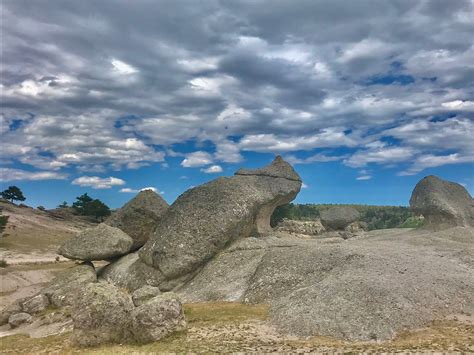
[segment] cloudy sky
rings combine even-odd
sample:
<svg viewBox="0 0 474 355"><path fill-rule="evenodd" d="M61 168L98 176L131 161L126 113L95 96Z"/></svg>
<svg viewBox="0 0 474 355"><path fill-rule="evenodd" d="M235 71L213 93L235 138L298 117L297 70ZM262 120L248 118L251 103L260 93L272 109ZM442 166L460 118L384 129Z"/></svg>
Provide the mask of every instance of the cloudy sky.
<svg viewBox="0 0 474 355"><path fill-rule="evenodd" d="M291 161L306 183L297 202L350 202L374 204L407 204L414 183L430 173L461 183L474 192L474 3L468 0L404 1L303 1L280 0L202 1L40 1L2 0L1 5L1 116L0 177L2 188L13 184L23 188L29 203L53 207L84 192L100 198L113 207L120 206L142 187L155 187L170 203L186 189L222 175L229 176L240 166L254 167L269 163L276 153Z"/></svg>

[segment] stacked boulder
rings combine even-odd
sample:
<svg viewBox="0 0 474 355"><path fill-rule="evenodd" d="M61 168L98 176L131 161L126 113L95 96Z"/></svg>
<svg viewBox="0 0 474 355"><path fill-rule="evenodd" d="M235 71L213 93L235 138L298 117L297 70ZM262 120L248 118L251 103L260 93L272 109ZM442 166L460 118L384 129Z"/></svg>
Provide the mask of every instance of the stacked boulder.
<svg viewBox="0 0 474 355"><path fill-rule="evenodd" d="M357 235L367 229L367 225L363 222L360 221L360 213L355 208L347 206L336 206L320 211L320 221L327 231L336 231L342 238L346 239Z"/></svg>
<svg viewBox="0 0 474 355"><path fill-rule="evenodd" d="M467 190L463 186L459 184L441 179L432 175L424 178L415 186L410 199L410 207L415 213L423 215L425 222L425 227L433 229L440 229L458 226L465 227L474 227L474 201Z"/></svg>
<svg viewBox="0 0 474 355"><path fill-rule="evenodd" d="M276 207L288 203L294 199L300 190L302 182L299 176L287 162L278 155L271 164L263 168L253 170L239 169L233 177L222 177L187 191L174 202L163 216L150 240L139 251L140 260L163 273L165 287L174 281L182 284L194 275L219 252L237 239L254 236L262 236L271 233L270 218Z"/></svg>

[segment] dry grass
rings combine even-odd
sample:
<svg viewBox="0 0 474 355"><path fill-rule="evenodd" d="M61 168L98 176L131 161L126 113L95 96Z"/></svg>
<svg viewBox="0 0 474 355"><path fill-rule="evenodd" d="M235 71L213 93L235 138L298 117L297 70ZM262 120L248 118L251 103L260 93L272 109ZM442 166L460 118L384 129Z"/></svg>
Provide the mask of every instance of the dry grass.
<svg viewBox="0 0 474 355"><path fill-rule="evenodd" d="M426 328L401 334L394 341L380 343L372 342L348 342L322 337L301 340L282 337L266 325L267 307L262 305L244 305L236 303L202 303L185 305L185 311L189 325L187 331L174 334L158 342L144 345L112 345L89 349L79 349L71 347L68 334L37 339L19 335L1 338L1 353L23 354L56 353L66 354L81 353L93 354L192 353L266 352L289 352L304 351L357 353L362 352L415 352L448 351L473 352L474 348L474 326L454 321L437 322Z"/></svg>

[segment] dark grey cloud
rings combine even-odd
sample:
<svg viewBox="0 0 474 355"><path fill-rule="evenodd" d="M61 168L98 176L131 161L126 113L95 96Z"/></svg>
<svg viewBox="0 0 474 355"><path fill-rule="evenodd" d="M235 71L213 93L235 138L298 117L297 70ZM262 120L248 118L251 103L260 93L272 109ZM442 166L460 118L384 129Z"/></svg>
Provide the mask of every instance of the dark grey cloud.
<svg viewBox="0 0 474 355"><path fill-rule="evenodd" d="M45 1L4 0L0 5L2 13L2 66L0 76L2 88L2 122L3 162L16 160L44 169L59 169L72 165L82 169L129 168L164 160L167 146L189 140L210 141L215 145L212 161L239 162L241 150L291 152L321 148L349 147L357 151L345 160L348 165L358 167L371 163L383 164L391 159L431 166L442 161L439 157L457 153L450 162L469 160L471 149L467 139L472 132L474 92L473 1L448 1L403 0L386 2L374 0L292 1L287 0L193 1ZM413 136L424 132L417 123L448 114L458 115L437 126L440 133L422 145ZM409 86L398 83L367 85L374 77L381 78L389 74L413 78ZM385 134L397 140L393 145L381 144ZM20 118L26 120L14 130L9 129L11 123ZM439 148L438 139L444 139L448 153Z"/></svg>

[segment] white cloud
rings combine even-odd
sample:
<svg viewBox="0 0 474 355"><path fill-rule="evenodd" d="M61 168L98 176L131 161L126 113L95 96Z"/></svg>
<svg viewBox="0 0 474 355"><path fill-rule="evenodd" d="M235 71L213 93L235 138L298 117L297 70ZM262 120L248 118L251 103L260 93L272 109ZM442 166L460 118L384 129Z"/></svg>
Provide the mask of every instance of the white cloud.
<svg viewBox="0 0 474 355"><path fill-rule="evenodd" d="M138 70L132 66L122 61L117 59L113 59L111 62L111 63L116 71L120 74L128 75L129 74L133 74L138 72Z"/></svg>
<svg viewBox="0 0 474 355"><path fill-rule="evenodd" d="M108 189L114 186L124 185L125 181L119 178L112 177L102 178L95 176L83 176L72 180L72 184L81 186L86 187L91 187L94 189Z"/></svg>
<svg viewBox="0 0 474 355"><path fill-rule="evenodd" d="M165 193L161 191L160 191L155 187L146 187L139 189L127 188L123 188L119 190L119 192L124 193L137 193L141 191L150 190L156 193L163 194Z"/></svg>
<svg viewBox="0 0 474 355"><path fill-rule="evenodd" d="M7 168L0 168L0 181L19 181L23 180L25 181L48 180L61 180L67 178L66 174L53 171L28 171L19 169Z"/></svg>
<svg viewBox="0 0 474 355"><path fill-rule="evenodd" d="M202 168L201 170L202 172L210 174L219 173L223 172L223 170L221 166L219 165L213 165L206 168Z"/></svg>
<svg viewBox="0 0 474 355"><path fill-rule="evenodd" d="M410 160L414 156L414 152L412 148L406 147L392 147L384 147L361 150L358 151L350 157L344 160L344 164L348 166L356 168L365 166L370 163L385 164L393 164Z"/></svg>
<svg viewBox="0 0 474 355"><path fill-rule="evenodd" d="M474 155L464 156L457 153L442 156L441 155L437 156L437 155L428 154L417 157L411 167L406 170L399 173L398 175L403 176L414 175L428 168L430 168L444 165L464 163L474 162Z"/></svg>
<svg viewBox="0 0 474 355"><path fill-rule="evenodd" d="M196 167L200 167L211 164L213 163L213 159L211 155L208 153L204 151L197 151L192 153L186 154L185 159L181 162L181 166L186 167L184 168Z"/></svg>
<svg viewBox="0 0 474 355"><path fill-rule="evenodd" d="M361 175L363 176L359 176L355 179L358 180L369 180L373 177L369 175Z"/></svg>
<svg viewBox="0 0 474 355"><path fill-rule="evenodd" d="M303 182L301 186L302 189L306 189L309 188L309 185L308 185Z"/></svg>
<svg viewBox="0 0 474 355"><path fill-rule="evenodd" d="M296 156L292 155L285 156L285 160L294 165L297 164L309 164L319 162L329 162L341 160L347 157L347 155L339 156L328 156L324 154L320 153L318 153L303 159L297 158Z"/></svg>

